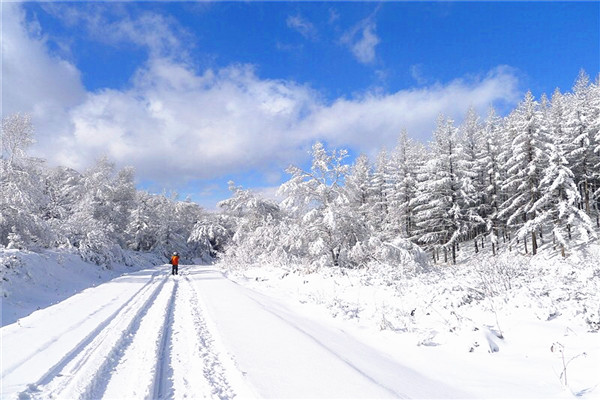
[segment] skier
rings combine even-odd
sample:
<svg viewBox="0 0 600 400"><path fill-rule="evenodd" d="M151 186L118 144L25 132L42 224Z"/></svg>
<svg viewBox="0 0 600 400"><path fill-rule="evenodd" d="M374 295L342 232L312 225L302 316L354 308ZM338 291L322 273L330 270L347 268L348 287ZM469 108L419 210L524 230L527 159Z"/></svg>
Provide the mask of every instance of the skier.
<svg viewBox="0 0 600 400"><path fill-rule="evenodd" d="M170 264L172 265L172 275L178 275L178 270L179 256L177 252L174 252L170 260Z"/></svg>

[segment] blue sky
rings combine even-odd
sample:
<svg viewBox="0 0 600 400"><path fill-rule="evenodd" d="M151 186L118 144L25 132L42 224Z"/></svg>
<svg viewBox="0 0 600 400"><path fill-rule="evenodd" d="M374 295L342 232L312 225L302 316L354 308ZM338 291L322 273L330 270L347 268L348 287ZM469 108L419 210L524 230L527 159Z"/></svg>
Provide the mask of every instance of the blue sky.
<svg viewBox="0 0 600 400"><path fill-rule="evenodd" d="M470 106L484 115L491 104L501 113L511 109L530 88L536 97L555 90L569 91L581 67L594 78L600 70L600 2L280 2L172 3L150 2L108 3L2 3L3 37L3 114L19 111L33 114L38 142L35 152L53 162L83 170L98 156L107 155L119 165L134 165L141 186L152 191L172 188L209 208L227 196L227 180L267 193L287 178L284 169L291 163L307 165L307 151L316 140L373 156L380 148L393 147L402 128L414 139L428 141L438 113L450 115L459 122Z"/></svg>

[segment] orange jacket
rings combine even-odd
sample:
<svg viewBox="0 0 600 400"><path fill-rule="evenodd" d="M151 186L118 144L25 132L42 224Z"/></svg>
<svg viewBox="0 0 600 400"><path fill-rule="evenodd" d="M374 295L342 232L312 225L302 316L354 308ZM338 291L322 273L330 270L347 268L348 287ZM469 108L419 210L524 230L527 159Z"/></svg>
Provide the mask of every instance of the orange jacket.
<svg viewBox="0 0 600 400"><path fill-rule="evenodd" d="M179 256L175 256L175 255L171 257L171 261L170 263L174 266L178 266L179 258Z"/></svg>

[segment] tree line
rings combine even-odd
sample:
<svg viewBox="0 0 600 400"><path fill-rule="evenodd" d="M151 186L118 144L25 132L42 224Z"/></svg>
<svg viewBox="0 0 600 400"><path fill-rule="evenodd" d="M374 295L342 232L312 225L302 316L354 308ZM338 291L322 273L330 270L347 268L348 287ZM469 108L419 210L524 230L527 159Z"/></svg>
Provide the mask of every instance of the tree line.
<svg viewBox="0 0 600 400"><path fill-rule="evenodd" d="M483 120L471 109L458 127L450 117L439 116L432 140L427 146L410 139L405 131L401 133L396 147L392 151L381 150L373 163L362 154L350 166L346 150L328 150L319 142L312 147L312 165L307 171L293 165L287 170L291 178L278 189L283 200L277 204L256 198L250 191L232 185L233 197L221 203L222 211L219 223L206 226L219 227L220 242L230 242L228 252L237 259L246 258L248 262L264 257L326 265L363 266L372 262L393 264L416 255L415 244L429 253L433 262L455 262L461 246L470 245L475 253L487 244L494 255L504 247L535 255L542 244L547 243L564 257L573 246L596 238L600 222L600 88L582 70L571 93L562 93L557 89L549 99L544 95L537 101L529 91L514 110L504 117L499 117L492 108Z"/></svg>
<svg viewBox="0 0 600 400"><path fill-rule="evenodd" d="M249 190L230 183L231 198L219 203L220 212L210 213L188 200L180 202L175 194L152 194L135 189L133 168L118 169L105 157L83 173L64 167L49 168L43 160L32 158L26 152L33 142L33 129L29 115L16 114L3 118L0 211L0 247L25 249L67 247L78 250L83 258L101 264L129 261L126 249L166 255L177 248L187 258L200 257L207 259L221 257L243 263L275 262L319 266L362 267L371 263L420 266L426 251L433 262L455 262L462 245L472 245L475 253L488 244L494 255L504 247L534 254L543 243L552 243L551 247L565 256L573 245L593 239L600 224L600 87L581 72L570 94L556 90L550 99L544 95L537 101L529 91L513 111L501 118L492 108L483 120L471 109L459 126L446 116L440 116L429 145L412 140L403 131L394 150L382 150L373 162L361 154L350 165L346 149L327 150L321 142L312 145L312 163L308 171L293 165L286 170L291 177L279 187L280 202L261 198Z"/></svg>

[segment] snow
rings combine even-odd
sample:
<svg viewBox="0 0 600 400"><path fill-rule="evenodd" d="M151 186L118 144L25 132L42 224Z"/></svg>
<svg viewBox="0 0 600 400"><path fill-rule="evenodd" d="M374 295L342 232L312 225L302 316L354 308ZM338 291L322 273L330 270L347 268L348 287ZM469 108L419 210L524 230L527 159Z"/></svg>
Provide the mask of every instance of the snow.
<svg viewBox="0 0 600 400"><path fill-rule="evenodd" d="M505 253L494 261L483 255L411 277L393 279L395 272L386 269L354 270L321 269L311 274L265 265L234 269L229 265L181 265L179 276L172 276L168 264L141 269L105 270L58 253L3 252L3 256L19 260L19 273L12 271L4 285L3 317L9 315L0 331L2 340L2 398L263 398L597 398L600 381L600 341L598 337L600 273L600 246L594 243L565 261L558 257L539 256L532 259ZM56 288L46 295L29 293L42 284ZM46 280L31 280L39 275L36 268L48 270Z"/></svg>
<svg viewBox="0 0 600 400"><path fill-rule="evenodd" d="M0 249L0 276L2 283L0 290L2 305L2 326L10 324L38 309L43 308L63 300L89 287L97 285L131 271L131 267L118 264L114 264L111 269L84 262L79 254L63 250L46 250L39 252L5 249ZM149 254L132 253L131 256L137 265L150 266L157 263L157 255Z"/></svg>

